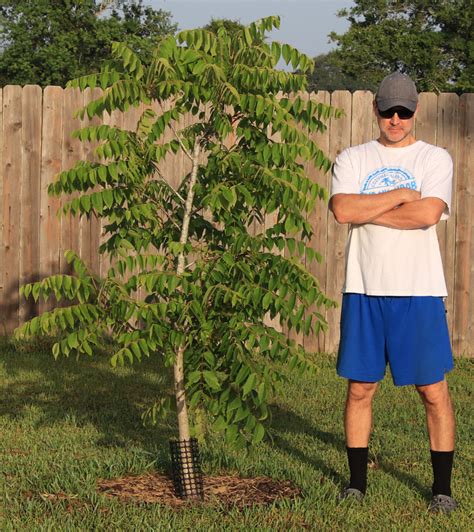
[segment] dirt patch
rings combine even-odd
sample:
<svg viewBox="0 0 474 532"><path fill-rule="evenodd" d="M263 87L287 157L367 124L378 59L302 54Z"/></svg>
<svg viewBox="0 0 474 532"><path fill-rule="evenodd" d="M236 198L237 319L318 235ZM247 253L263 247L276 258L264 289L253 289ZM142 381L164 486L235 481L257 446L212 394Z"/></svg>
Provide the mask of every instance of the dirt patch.
<svg viewBox="0 0 474 532"><path fill-rule="evenodd" d="M301 490L293 485L290 481L279 481L265 477L247 478L241 478L237 476L205 476L203 484L205 497L204 502L185 501L174 495L172 480L168 476L157 474L147 474L140 476L133 476L116 479L98 481L98 491L109 497L115 497L124 501L131 502L158 503L177 508L192 504L219 504L227 506L235 506L241 508L256 505L268 505L283 499L293 499L301 495Z"/></svg>

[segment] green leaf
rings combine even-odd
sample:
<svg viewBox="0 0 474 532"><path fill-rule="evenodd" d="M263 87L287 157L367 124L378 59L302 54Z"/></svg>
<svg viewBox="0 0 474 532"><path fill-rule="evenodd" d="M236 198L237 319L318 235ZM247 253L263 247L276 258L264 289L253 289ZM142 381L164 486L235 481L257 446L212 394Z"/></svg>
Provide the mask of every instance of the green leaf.
<svg viewBox="0 0 474 532"><path fill-rule="evenodd" d="M97 213L101 214L103 209L103 205L102 196L100 193L93 193L91 197L92 204Z"/></svg>
<svg viewBox="0 0 474 532"><path fill-rule="evenodd" d="M188 385L192 385L200 381L201 379L201 371L192 371L187 375L187 379Z"/></svg>
<svg viewBox="0 0 474 532"><path fill-rule="evenodd" d="M242 365L239 370L235 379L235 383L236 385L240 385L247 376L248 375L250 371L248 367L244 365Z"/></svg>
<svg viewBox="0 0 474 532"><path fill-rule="evenodd" d="M282 53L284 60L288 65L291 59L291 48L288 44L284 44L282 47Z"/></svg>
<svg viewBox="0 0 474 532"><path fill-rule="evenodd" d="M140 348L136 342L133 342L130 344L130 348L132 352L139 361L140 361L142 357L142 353Z"/></svg>
<svg viewBox="0 0 474 532"><path fill-rule="evenodd" d="M273 299L272 293L271 292L267 292L263 298L262 303L262 308L266 311L269 307Z"/></svg>
<svg viewBox="0 0 474 532"><path fill-rule="evenodd" d="M242 396L244 397L248 395L254 388L257 378L256 374L255 373L251 373L248 377L242 389Z"/></svg>
<svg viewBox="0 0 474 532"><path fill-rule="evenodd" d="M255 444L259 443L263 438L265 434L265 430L262 424L261 423L257 423L254 429L253 437L252 439L252 443Z"/></svg>
<svg viewBox="0 0 474 532"><path fill-rule="evenodd" d="M108 208L111 208L114 202L114 199L112 190L107 189L102 192L102 198L105 204Z"/></svg>
<svg viewBox="0 0 474 532"><path fill-rule="evenodd" d="M206 361L209 365L209 366L214 367L216 363L216 359L213 353L209 351L206 351L203 355Z"/></svg>
<svg viewBox="0 0 474 532"><path fill-rule="evenodd" d="M244 34L245 40L248 46L251 46L252 44L252 38L249 30L246 26L244 29Z"/></svg>
<svg viewBox="0 0 474 532"><path fill-rule="evenodd" d="M212 426L213 431L217 432L221 432L227 428L227 424L223 416L218 416L214 422Z"/></svg>
<svg viewBox="0 0 474 532"><path fill-rule="evenodd" d="M92 356L92 349L86 339L82 344L82 347L86 353L90 356Z"/></svg>
<svg viewBox="0 0 474 532"><path fill-rule="evenodd" d="M213 371L209 371L207 370L202 372L205 381L211 390L215 391L219 391L221 388L216 373Z"/></svg>

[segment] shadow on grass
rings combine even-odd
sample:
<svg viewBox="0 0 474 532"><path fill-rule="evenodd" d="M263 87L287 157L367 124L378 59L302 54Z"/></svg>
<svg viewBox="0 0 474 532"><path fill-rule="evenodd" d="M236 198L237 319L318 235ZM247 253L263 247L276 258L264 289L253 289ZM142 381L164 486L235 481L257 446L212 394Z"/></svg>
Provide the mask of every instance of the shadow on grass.
<svg viewBox="0 0 474 532"><path fill-rule="evenodd" d="M3 368L2 384L0 388L0 415L20 420L32 406L42 412L35 426L51 426L73 418L78 426L91 424L101 433L97 445L123 447L135 444L156 455L158 464L168 463L169 439L177 435L169 424L162 422L153 427L144 426L141 417L145 407L172 390L169 368L164 368L157 359L150 358L125 369L115 370L109 366L109 357L103 352L90 359L60 358L56 361L44 345L35 352L18 352L3 339L0 343L0 362Z"/></svg>
<svg viewBox="0 0 474 532"><path fill-rule="evenodd" d="M135 444L157 457L157 467L169 466L168 449L169 439L176 436L177 431L169 424L162 422L154 427L144 427L140 416L146 404L172 391L170 368L164 368L158 359L147 359L125 370L113 370L109 364L109 357L104 353L96 355L90 359L61 358L55 361L47 346L39 346L31 352L18 352L0 337L0 362L3 367L4 378L0 388L0 415L19 420L24 417L29 408L34 407L42 411L36 426L52 426L73 417L78 426L92 424L101 435L96 444L109 447L125 447ZM309 435L319 441L322 447L337 449L346 465L345 441L335 433L321 430L292 410L272 405L273 418L270 432L274 445L289 456L321 473L320 481L327 479L342 487L348 480L317 455L318 446L312 445L307 451L300 448L293 442L299 440L298 435ZM401 471L392 464L380 459L375 466L428 498L431 492L411 474Z"/></svg>
<svg viewBox="0 0 474 532"><path fill-rule="evenodd" d="M339 472L329 466L316 455L317 447L313 445L306 452L297 447L291 442L298 434L311 436L319 441L323 446L335 448L340 453L345 465L347 464L345 441L336 434L320 430L293 411L273 404L272 409L273 416L271 433L273 442L277 447L291 457L305 464L322 473L322 480L329 479L340 488L347 485L349 472L347 468L347 477L341 476ZM431 499L431 490L418 481L416 477L397 468L391 463L379 458L375 464L375 467L390 475L400 482L417 491L426 499ZM285 437L289 432L291 436ZM429 454L426 459L429 460Z"/></svg>
<svg viewBox="0 0 474 532"><path fill-rule="evenodd" d="M317 429L306 420L294 412L283 408L277 405L272 405L272 422L271 435L273 443L281 450L291 457L301 462L310 466L314 469L321 472L322 476L332 480L334 483L342 485L343 479L339 473L334 469L330 467L313 452L315 448L313 445L309 450L309 452L305 452L295 446L291 441L297 434L308 435L319 440L322 444L334 447L341 452L345 450L345 443L341 438L334 434ZM285 437L284 434L292 433L290 437Z"/></svg>

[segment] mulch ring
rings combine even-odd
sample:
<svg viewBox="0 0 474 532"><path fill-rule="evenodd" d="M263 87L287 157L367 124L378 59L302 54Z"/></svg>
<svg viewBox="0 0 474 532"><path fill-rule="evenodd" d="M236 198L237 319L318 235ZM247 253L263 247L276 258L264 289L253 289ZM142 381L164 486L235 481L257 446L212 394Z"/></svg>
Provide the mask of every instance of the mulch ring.
<svg viewBox="0 0 474 532"><path fill-rule="evenodd" d="M187 501L177 497L174 493L172 480L167 476L159 474L146 474L141 476L132 476L109 480L99 480L97 484L99 492L111 498L117 498L125 502L159 503L175 508L191 505L202 504L218 504L242 508L255 505L268 505L283 499L293 499L301 495L301 490L293 485L290 481L278 481L266 477L242 478L235 476L204 476L203 482L204 490L204 502Z"/></svg>

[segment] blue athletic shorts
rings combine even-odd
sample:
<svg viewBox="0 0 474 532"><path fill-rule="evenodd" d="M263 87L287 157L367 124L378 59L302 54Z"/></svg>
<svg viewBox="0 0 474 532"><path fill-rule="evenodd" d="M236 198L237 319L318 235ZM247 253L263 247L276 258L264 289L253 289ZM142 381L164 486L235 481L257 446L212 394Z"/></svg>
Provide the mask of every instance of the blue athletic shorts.
<svg viewBox="0 0 474 532"><path fill-rule="evenodd" d="M390 365L393 381L396 386L411 385L425 385L443 381L445 373L454 367L444 304L442 297L408 296L368 296L363 294L347 293L343 296L341 319L341 331L337 367L338 375L353 380L367 382L378 382L384 377L387 361Z"/></svg>

